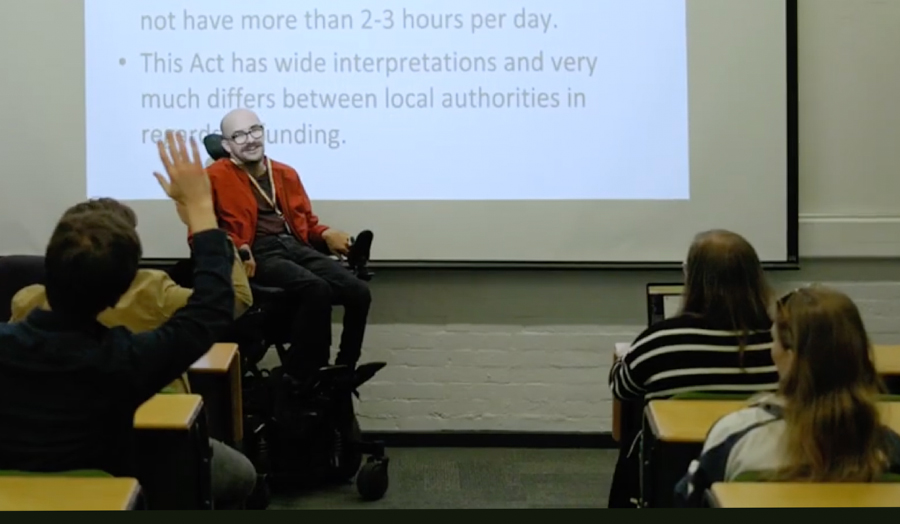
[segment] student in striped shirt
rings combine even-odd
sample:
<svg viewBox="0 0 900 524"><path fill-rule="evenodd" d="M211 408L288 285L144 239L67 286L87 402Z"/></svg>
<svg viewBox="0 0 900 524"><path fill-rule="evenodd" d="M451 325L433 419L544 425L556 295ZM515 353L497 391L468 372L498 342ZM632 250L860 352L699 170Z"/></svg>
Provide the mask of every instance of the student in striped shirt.
<svg viewBox="0 0 900 524"><path fill-rule="evenodd" d="M648 400L666 398L683 392L742 393L751 394L777 389L778 377L771 355L772 346L770 308L774 297L755 250L747 240L732 231L712 230L697 235L689 250L684 267L685 283L681 309L679 314L650 327L637 337L628 353L614 363L609 376L610 387L616 399L644 404ZM622 447L610 497L610 507L634 507L638 463L636 445L638 435L623 435Z"/></svg>
<svg viewBox="0 0 900 524"><path fill-rule="evenodd" d="M678 506L701 506L706 491L713 483L732 481L742 474L751 473L766 481L872 482L885 473L900 474L900 436L888 427L877 406L878 398L886 390L873 363L870 343L858 308L845 294L822 287L798 289L778 302L775 315L773 356L780 375L780 391L755 400L747 407L723 417L710 430L700 457L692 462L687 473L675 490L675 501Z"/></svg>

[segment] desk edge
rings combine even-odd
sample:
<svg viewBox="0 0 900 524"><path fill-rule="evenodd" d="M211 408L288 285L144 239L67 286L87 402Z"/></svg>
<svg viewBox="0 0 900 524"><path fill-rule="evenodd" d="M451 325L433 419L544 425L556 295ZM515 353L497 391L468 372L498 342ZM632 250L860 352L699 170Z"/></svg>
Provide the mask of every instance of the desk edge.
<svg viewBox="0 0 900 524"><path fill-rule="evenodd" d="M190 430L197 422L198 417L205 405L204 401L201 395L194 393L187 394L181 394L181 396L196 397L198 401L189 416L187 424L187 428L177 428L154 425L149 425L140 427L136 427L133 423L133 430L138 431L175 431ZM138 410L134 410L136 415Z"/></svg>
<svg viewBox="0 0 900 524"><path fill-rule="evenodd" d="M712 484L706 491L705 496L711 508L721 508L721 502L719 499L715 489L717 485L722 484L717 482Z"/></svg>
<svg viewBox="0 0 900 524"><path fill-rule="evenodd" d="M653 412L652 406L655 400L650 400L652 401L647 402L644 408L644 419L647 421L651 431L656 439L657 440L665 442L671 442L662 438L661 438L659 429L654 416L650 416Z"/></svg>
<svg viewBox="0 0 900 524"><path fill-rule="evenodd" d="M135 510L142 491L142 487L139 481L135 478L131 478L133 483L130 495L123 510L126 511L131 511Z"/></svg>
<svg viewBox="0 0 900 524"><path fill-rule="evenodd" d="M239 357L239 350L236 346L234 350L230 355L224 369L207 367L197 367L197 363L205 357L205 355L193 363L188 370L188 373L203 374L227 374L234 365L235 360Z"/></svg>

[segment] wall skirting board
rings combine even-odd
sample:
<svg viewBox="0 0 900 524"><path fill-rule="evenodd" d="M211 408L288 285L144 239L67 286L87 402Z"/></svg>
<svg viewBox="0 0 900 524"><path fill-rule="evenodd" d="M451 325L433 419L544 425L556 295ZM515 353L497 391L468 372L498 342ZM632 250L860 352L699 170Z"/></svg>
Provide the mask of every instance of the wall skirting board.
<svg viewBox="0 0 900 524"><path fill-rule="evenodd" d="M618 445L610 432L590 433L516 432L487 432L444 431L440 432L363 432L363 437L368 440L380 440L389 448L423 448L427 447L458 448L514 448L597 449L617 449Z"/></svg>

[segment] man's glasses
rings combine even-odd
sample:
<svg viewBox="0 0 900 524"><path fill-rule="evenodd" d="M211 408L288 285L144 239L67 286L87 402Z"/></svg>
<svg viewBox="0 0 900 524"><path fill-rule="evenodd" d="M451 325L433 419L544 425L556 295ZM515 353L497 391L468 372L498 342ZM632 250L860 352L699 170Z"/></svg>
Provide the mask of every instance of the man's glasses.
<svg viewBox="0 0 900 524"><path fill-rule="evenodd" d="M239 145L246 143L249 138L258 139L264 135L264 125L255 125L250 127L248 131L238 131L231 135L230 140Z"/></svg>

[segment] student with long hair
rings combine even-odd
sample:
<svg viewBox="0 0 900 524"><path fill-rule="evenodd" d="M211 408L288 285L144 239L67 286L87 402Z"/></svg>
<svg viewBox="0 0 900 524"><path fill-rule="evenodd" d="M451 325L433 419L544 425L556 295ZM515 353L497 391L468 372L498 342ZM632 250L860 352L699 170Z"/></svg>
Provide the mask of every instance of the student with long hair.
<svg viewBox="0 0 900 524"><path fill-rule="evenodd" d="M708 435L701 456L690 465L689 471L676 488L676 500L679 505L699 506L704 493L713 483L733 480L743 473L753 473L765 480L779 481L844 482L871 482L888 472L900 472L900 436L884 425L877 403L884 388L873 363L870 343L858 307L844 294L826 287L812 287L795 290L777 303L773 316L773 356L780 379L778 392L753 401L749 407L725 416L715 424Z"/></svg>
<svg viewBox="0 0 900 524"><path fill-rule="evenodd" d="M698 234L690 247L684 267L685 281L681 310L678 315L651 326L638 336L628 353L614 364L609 375L609 385L616 399L633 402L640 407L649 400L667 398L683 392L745 393L749 396L762 391L774 391L777 387L777 373L771 356L770 307L774 298L755 249L744 237L731 231L713 230ZM638 488L637 434L622 435L619 460L609 498L609 507L633 507Z"/></svg>

